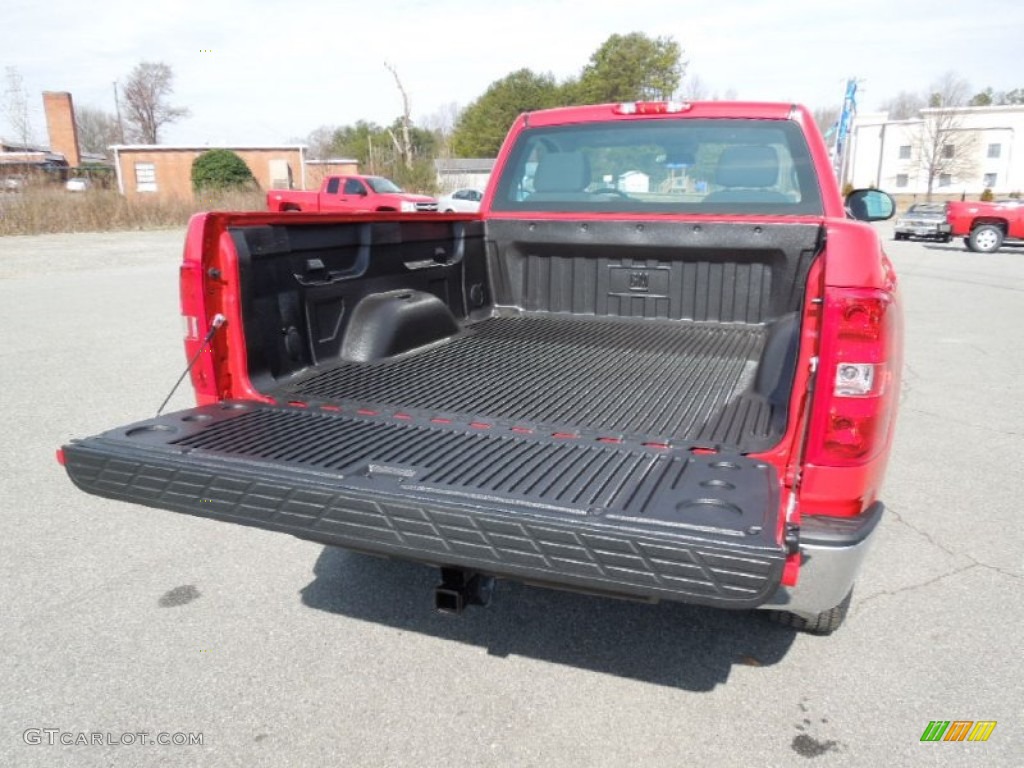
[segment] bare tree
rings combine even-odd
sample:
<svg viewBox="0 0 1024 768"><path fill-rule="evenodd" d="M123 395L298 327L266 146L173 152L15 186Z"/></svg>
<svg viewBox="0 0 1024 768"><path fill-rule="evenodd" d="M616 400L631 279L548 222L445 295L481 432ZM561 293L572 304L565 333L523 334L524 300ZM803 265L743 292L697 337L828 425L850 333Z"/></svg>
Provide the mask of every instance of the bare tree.
<svg viewBox="0 0 1024 768"><path fill-rule="evenodd" d="M836 128L842 109L838 106L830 106L828 107L818 107L813 110L813 115L816 125L824 136L828 136L830 132Z"/></svg>
<svg viewBox="0 0 1024 768"><path fill-rule="evenodd" d="M119 143L120 137L119 127L116 117L105 111L87 106L76 108L75 115L80 148L83 153L97 154L106 156L109 146Z"/></svg>
<svg viewBox="0 0 1024 768"><path fill-rule="evenodd" d="M711 96L711 92L706 82L698 74L693 74L685 77L680 92L680 97L685 101L700 101L709 100Z"/></svg>
<svg viewBox="0 0 1024 768"><path fill-rule="evenodd" d="M324 160L328 159L334 153L335 139L335 135L338 130L336 126L323 125L310 132L308 136L303 141L308 145L310 157L314 159Z"/></svg>
<svg viewBox="0 0 1024 768"><path fill-rule="evenodd" d="M927 99L919 94L905 91L900 91L896 96L881 104L881 109L887 112L889 120L905 120L917 117L921 109L927 105Z"/></svg>
<svg viewBox="0 0 1024 768"><path fill-rule="evenodd" d="M935 182L943 176L964 178L976 170L978 134L966 127L962 108L971 96L969 84L949 71L932 85L928 101L929 106L922 114L922 123L914 138L914 143L927 183L927 200L931 199Z"/></svg>
<svg viewBox="0 0 1024 768"><path fill-rule="evenodd" d="M437 136L438 156L447 158L453 156L453 136L461 111L457 102L452 101L440 106L434 113L422 118L421 123L424 128L431 131Z"/></svg>
<svg viewBox="0 0 1024 768"><path fill-rule="evenodd" d="M409 129L411 121L410 114L410 100L395 67L386 61L384 65L393 76L402 98L403 108L401 120L401 130L402 134L401 141L389 127L388 131L395 145L396 150L403 160L407 169L411 169L413 165L413 149Z"/></svg>
<svg viewBox="0 0 1024 768"><path fill-rule="evenodd" d="M22 76L17 68L13 66L7 66L5 72L5 85L3 109L6 120L14 133L13 137L23 146L30 146L33 142L33 129L30 115L28 94L25 88Z"/></svg>
<svg viewBox="0 0 1024 768"><path fill-rule="evenodd" d="M149 62L143 61L136 65L122 89L122 101L126 120L130 127L133 139L148 144L157 144L159 140L159 133L162 127L186 117L191 113L187 108L171 106L166 99L173 93L173 71L170 66L162 62Z"/></svg>

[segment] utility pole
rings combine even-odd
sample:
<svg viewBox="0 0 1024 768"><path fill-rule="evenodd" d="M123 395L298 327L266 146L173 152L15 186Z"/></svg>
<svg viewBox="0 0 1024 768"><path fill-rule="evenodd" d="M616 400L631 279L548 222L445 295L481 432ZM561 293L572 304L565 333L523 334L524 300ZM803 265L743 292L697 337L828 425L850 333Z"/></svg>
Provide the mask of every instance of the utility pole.
<svg viewBox="0 0 1024 768"><path fill-rule="evenodd" d="M116 114L119 130L119 143L123 145L125 140L124 135L124 130L119 101L117 86L117 82L116 79L113 83L113 88Z"/></svg>
<svg viewBox="0 0 1024 768"><path fill-rule="evenodd" d="M833 155L834 169L837 179L842 186L846 180L848 157L848 141L850 137L852 125L856 112L856 95L858 83L856 78L851 77L847 81L843 107L839 118Z"/></svg>

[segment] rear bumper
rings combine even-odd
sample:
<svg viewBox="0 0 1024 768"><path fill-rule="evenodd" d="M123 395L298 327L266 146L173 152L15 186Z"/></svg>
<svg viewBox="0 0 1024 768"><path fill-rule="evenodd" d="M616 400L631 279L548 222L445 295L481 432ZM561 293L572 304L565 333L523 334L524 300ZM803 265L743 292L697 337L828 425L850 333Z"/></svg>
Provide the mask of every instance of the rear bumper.
<svg viewBox="0 0 1024 768"><path fill-rule="evenodd" d="M770 601L761 607L768 610L783 610L809 618L838 605L852 588L860 569L863 560L876 536L879 523L884 513L884 505L877 501L862 514L854 518L824 517L806 517L801 520L800 543L802 562L798 584L793 587L780 587Z"/></svg>
<svg viewBox="0 0 1024 768"><path fill-rule="evenodd" d="M894 233L918 237L946 237L951 235L951 228L949 224L932 224L930 225L897 225L894 229Z"/></svg>
<svg viewBox="0 0 1024 768"><path fill-rule="evenodd" d="M240 412L210 406L119 429L63 447L66 470L79 489L101 496L276 531L325 544L440 566L461 567L494 576L564 588L651 600L664 599L736 609L755 608L770 600L778 588L787 554L776 540L777 480L772 467L741 457L670 455L642 448L575 444L571 441L471 433L455 424L441 427L387 422L381 417L347 417L248 404ZM507 491L508 486L472 486L456 477L460 464L445 464L446 451L457 457L466 445L475 457L493 456L504 467L515 466L522 455L548 456L552 489L564 487L560 497ZM592 493L583 485L570 485L568 478L578 474L604 493L613 479L622 489L586 508L566 502ZM303 452L302 460L283 458L287 442L280 431L282 423L291 428ZM635 470L635 481L596 471L619 461ZM409 464L393 458L407 445L423 452L425 464ZM329 468L329 457L349 449L353 452L342 468ZM480 458L460 463L478 475ZM539 468L527 478L534 484L545 475ZM325 458L309 458L321 443ZM359 435L362 443L348 443L349 435ZM573 474L558 471L561 461Z"/></svg>

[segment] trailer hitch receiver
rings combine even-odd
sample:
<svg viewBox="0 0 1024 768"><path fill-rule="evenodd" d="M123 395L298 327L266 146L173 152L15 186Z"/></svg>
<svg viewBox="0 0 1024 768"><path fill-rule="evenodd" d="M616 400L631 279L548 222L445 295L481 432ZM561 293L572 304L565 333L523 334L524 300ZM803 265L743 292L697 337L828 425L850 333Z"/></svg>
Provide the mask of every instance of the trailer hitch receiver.
<svg viewBox="0 0 1024 768"><path fill-rule="evenodd" d="M474 605L485 606L490 603L494 588L495 578L459 568L441 567L441 581L435 591L435 609L439 612L449 614L460 614L467 606Z"/></svg>

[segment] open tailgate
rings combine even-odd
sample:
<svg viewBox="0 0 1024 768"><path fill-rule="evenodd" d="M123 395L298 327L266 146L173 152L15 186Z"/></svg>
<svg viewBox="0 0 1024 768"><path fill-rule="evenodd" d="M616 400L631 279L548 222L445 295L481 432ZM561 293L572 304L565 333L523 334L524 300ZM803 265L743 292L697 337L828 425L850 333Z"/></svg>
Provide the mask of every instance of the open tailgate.
<svg viewBox="0 0 1024 768"><path fill-rule="evenodd" d="M674 599L729 608L751 608L769 601L780 582L787 553L779 541L779 481L772 466L740 455L698 454L665 445L588 439L518 426L421 418L402 413L227 401L162 416L71 443L61 449L66 470L79 489L99 496L287 533L325 544L443 566L457 566L524 581L644 598Z"/></svg>

